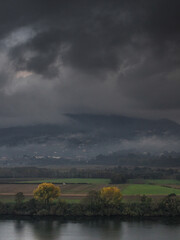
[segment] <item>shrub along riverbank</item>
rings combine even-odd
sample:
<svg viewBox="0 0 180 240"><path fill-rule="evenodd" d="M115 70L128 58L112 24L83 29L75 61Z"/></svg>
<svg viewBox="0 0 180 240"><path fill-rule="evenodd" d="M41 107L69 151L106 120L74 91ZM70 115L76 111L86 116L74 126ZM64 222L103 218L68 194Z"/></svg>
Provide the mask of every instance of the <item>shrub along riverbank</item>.
<svg viewBox="0 0 180 240"><path fill-rule="evenodd" d="M94 191L89 194L89 195L83 202L79 203L67 203L61 200L47 204L45 204L35 199L31 199L25 202L19 201L12 203L4 203L0 202L0 215L14 215L45 216L55 216L70 217L101 216L135 216L140 217L145 216L149 217L158 216L180 216L180 201L178 197L174 194L169 195L159 202L155 202L150 198L146 196L142 196L140 202L128 203L123 203L122 201L116 202L109 202L104 199L100 198L98 192Z"/></svg>

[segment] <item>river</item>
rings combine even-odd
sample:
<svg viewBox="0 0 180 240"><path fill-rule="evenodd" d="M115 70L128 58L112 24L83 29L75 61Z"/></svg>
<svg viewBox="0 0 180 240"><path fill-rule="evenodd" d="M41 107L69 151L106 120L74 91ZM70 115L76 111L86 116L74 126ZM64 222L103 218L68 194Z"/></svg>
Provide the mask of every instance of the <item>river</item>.
<svg viewBox="0 0 180 240"><path fill-rule="evenodd" d="M176 219L171 219L139 220L141 221L133 220L107 219L102 219L78 221L67 221L47 219L46 220L30 219L0 219L0 240L157 240L180 240L180 220Z"/></svg>

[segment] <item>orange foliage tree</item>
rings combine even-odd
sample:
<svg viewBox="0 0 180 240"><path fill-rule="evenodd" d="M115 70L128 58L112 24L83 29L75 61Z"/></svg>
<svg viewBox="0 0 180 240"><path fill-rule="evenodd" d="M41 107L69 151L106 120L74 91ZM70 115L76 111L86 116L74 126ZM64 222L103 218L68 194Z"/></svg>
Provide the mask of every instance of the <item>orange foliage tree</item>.
<svg viewBox="0 0 180 240"><path fill-rule="evenodd" d="M51 183L41 183L43 184L39 184L37 188L35 189L33 193L34 193L34 198L43 202L46 204L49 204L49 202L59 197L60 195L60 187L58 187Z"/></svg>
<svg viewBox="0 0 180 240"><path fill-rule="evenodd" d="M100 195L101 199L105 201L108 204L116 204L120 203L120 202L122 198L122 194L119 188L115 187L105 187L100 190Z"/></svg>

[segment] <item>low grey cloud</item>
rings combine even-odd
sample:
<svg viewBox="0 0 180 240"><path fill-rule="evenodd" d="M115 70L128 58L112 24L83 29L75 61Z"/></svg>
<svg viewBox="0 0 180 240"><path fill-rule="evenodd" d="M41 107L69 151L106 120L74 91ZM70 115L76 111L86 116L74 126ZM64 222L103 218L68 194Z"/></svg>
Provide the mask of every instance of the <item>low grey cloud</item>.
<svg viewBox="0 0 180 240"><path fill-rule="evenodd" d="M81 0L75 1L57 1L39 0L35 1L25 0L9 0L0 2L0 53L0 126L13 125L60 122L64 113L81 113L116 114L149 118L168 118L180 122L180 98L179 93L180 83L179 79L180 75L179 69L180 65L180 36L179 32L180 20L179 10L180 2L176 1L159 0L145 1L140 0L100 1Z"/></svg>

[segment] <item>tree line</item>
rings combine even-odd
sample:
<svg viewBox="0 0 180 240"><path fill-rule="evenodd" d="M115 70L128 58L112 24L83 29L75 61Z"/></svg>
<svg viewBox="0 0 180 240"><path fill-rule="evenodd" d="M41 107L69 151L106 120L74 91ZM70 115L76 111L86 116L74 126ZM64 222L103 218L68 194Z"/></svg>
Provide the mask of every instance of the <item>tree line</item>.
<svg viewBox="0 0 180 240"><path fill-rule="evenodd" d="M147 216L145 217L160 216L180 216L180 199L175 194L171 194L165 197L160 201L153 201L153 199L145 195L141 196L141 200L138 202L123 202L122 199L123 197L120 191L117 187L105 187L98 191L94 191L89 192L88 196L79 203L68 203L60 199L53 201L54 199L58 198L60 194L60 190L52 184L48 183L42 183L34 192L34 198L27 201L25 201L23 193L17 193L15 197L15 202L7 203L0 202L0 215L18 215L41 216L59 216L67 218L70 217L113 216L140 217Z"/></svg>
<svg viewBox="0 0 180 240"><path fill-rule="evenodd" d="M89 168L91 169L85 168L84 169L72 168L67 170L59 168L54 169L52 168L47 168L27 167L5 168L0 168L0 181L3 178L107 178L111 179L112 183L125 183L129 179L135 179L139 178L146 179L163 179L167 178L180 179L180 173L178 169L169 168L167 169L161 168L139 167L130 167L132 168L127 167L117 166L118 167L96 168Z"/></svg>

